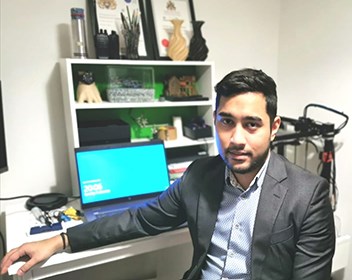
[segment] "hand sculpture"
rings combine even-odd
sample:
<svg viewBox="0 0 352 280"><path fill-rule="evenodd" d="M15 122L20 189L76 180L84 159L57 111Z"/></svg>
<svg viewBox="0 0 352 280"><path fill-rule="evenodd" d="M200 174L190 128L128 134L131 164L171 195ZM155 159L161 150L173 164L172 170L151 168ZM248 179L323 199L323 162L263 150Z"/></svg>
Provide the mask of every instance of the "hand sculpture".
<svg viewBox="0 0 352 280"><path fill-rule="evenodd" d="M80 103L85 103L83 102L92 103L98 103L102 102L102 101L99 90L98 89L95 83L90 84L88 85L81 82L79 82L77 90L77 102Z"/></svg>
<svg viewBox="0 0 352 280"><path fill-rule="evenodd" d="M77 102L80 103L85 103L83 102L92 103L98 103L102 102L102 100L98 89L96 85L94 80L93 73L91 72L79 72L79 82L77 90Z"/></svg>

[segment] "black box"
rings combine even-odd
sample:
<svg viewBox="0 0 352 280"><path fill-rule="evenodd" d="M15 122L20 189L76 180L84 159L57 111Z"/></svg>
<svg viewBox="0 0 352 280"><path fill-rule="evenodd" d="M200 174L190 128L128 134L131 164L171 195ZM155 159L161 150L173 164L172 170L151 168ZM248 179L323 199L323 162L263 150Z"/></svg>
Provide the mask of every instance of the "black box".
<svg viewBox="0 0 352 280"><path fill-rule="evenodd" d="M188 126L184 126L183 128L183 132L185 136L192 139L196 139L212 137L212 130L211 126L205 125L202 127Z"/></svg>
<svg viewBox="0 0 352 280"><path fill-rule="evenodd" d="M80 122L78 125L78 129L80 146L86 146L116 143L131 142L131 135L130 128L129 124L119 119L112 120L92 121Z"/></svg>
<svg viewBox="0 0 352 280"><path fill-rule="evenodd" d="M196 146L192 146L178 147L166 149L166 155L168 164L175 163L180 163L189 161L193 161L196 159L203 157L208 156L208 152L200 146L198 145L194 145Z"/></svg>

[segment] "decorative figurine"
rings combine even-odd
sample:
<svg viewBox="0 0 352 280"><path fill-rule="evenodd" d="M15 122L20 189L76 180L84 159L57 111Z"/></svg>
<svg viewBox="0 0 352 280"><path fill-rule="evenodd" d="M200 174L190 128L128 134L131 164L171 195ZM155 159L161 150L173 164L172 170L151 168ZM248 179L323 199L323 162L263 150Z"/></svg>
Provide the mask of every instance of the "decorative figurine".
<svg viewBox="0 0 352 280"><path fill-rule="evenodd" d="M204 21L192 21L193 29L194 34L190 41L188 60L195 61L204 61L207 57L209 50L206 44L206 40L204 38L202 34L201 28L204 23Z"/></svg>
<svg viewBox="0 0 352 280"><path fill-rule="evenodd" d="M170 21L173 25L174 30L170 38L167 54L172 60L177 61L184 61L187 59L189 51L186 40L181 31L181 26L184 20L174 19Z"/></svg>
<svg viewBox="0 0 352 280"><path fill-rule="evenodd" d="M197 95L196 84L196 80L195 76L183 76L179 77L173 76L171 78L167 80L167 82L165 94L166 96L179 97L186 97L193 96Z"/></svg>
<svg viewBox="0 0 352 280"><path fill-rule="evenodd" d="M93 73L91 72L80 72L78 73L79 77L79 81L77 89L77 102L80 103L85 103L83 102L92 103L98 103L102 102L101 96L99 91L96 85L94 80Z"/></svg>

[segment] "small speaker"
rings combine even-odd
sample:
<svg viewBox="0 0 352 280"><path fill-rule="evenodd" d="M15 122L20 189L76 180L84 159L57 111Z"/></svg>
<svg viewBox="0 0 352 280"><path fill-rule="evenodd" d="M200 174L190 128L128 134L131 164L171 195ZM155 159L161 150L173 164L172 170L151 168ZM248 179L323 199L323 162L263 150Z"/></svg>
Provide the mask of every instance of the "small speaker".
<svg viewBox="0 0 352 280"><path fill-rule="evenodd" d="M67 204L68 200L67 196L61 193L43 193L45 194L41 194L34 196L33 196L26 201L26 208L29 210L36 206L40 208L41 210L46 211L47 211L59 208Z"/></svg>

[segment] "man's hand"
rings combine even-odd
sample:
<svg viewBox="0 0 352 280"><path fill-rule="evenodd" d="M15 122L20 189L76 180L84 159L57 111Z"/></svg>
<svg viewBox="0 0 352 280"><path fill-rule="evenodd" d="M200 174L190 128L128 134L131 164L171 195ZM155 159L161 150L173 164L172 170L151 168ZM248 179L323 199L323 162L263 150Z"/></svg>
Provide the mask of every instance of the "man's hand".
<svg viewBox="0 0 352 280"><path fill-rule="evenodd" d="M27 272L34 266L39 263L47 259L58 251L62 250L63 246L62 238L58 235L51 238L40 241L26 243L17 248L15 248L8 252L4 257L1 262L1 274L7 273L8 269L11 265L17 261L21 260L22 258L26 259L26 263L17 270L17 275L22 276Z"/></svg>

